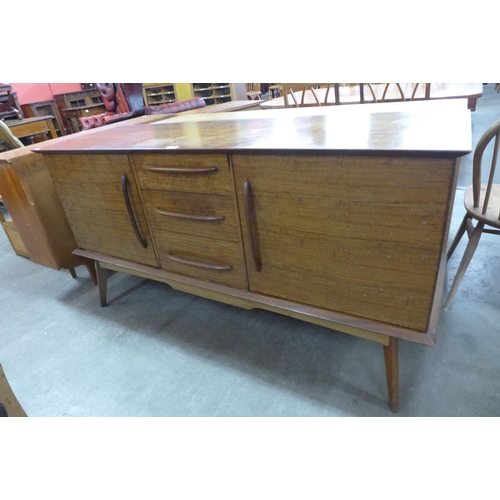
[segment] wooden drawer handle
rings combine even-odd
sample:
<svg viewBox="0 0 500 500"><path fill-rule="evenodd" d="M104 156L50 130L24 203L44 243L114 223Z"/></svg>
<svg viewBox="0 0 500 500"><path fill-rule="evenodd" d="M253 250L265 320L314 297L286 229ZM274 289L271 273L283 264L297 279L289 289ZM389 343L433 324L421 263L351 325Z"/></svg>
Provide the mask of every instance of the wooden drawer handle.
<svg viewBox="0 0 500 500"><path fill-rule="evenodd" d="M129 185L126 173L123 173L121 178L122 190L123 195L127 210L130 220L131 224L137 239L143 248L147 248L147 244L140 234L138 226L135 218L130 200L129 191Z"/></svg>
<svg viewBox="0 0 500 500"><path fill-rule="evenodd" d="M210 215L194 214L190 214L175 212L168 211L158 208L156 210L159 214L177 218L192 220L201 221L215 221L224 220L226 216L218 215Z"/></svg>
<svg viewBox="0 0 500 500"><path fill-rule="evenodd" d="M218 167L214 166L215 167L199 168L193 168L161 167L155 167L143 166L143 169L146 170L155 172L174 173L189 173L187 174L196 173L210 173L218 170Z"/></svg>
<svg viewBox="0 0 500 500"><path fill-rule="evenodd" d="M247 236L249 241L251 257L256 271L259 272L261 271L261 264L257 257L254 234L253 231L253 208L251 200L252 194L251 184L249 179L247 179L244 184L244 205L245 217L247 229Z"/></svg>
<svg viewBox="0 0 500 500"><path fill-rule="evenodd" d="M211 270L224 271L232 270L232 266L226 265L219 265L201 261L196 261L184 258L173 254L169 252L166 252L166 256L170 259L181 263L198 267Z"/></svg>

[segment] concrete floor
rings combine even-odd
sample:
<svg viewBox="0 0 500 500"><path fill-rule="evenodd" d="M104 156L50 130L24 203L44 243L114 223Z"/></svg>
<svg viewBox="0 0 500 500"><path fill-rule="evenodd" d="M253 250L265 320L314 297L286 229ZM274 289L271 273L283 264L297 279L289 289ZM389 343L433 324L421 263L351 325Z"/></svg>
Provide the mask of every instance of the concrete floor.
<svg viewBox="0 0 500 500"><path fill-rule="evenodd" d="M433 348L402 341L400 345L400 412L396 415L388 409L382 346L265 311L246 311L178 292L163 284L117 273L109 277L109 307L100 308L98 294L84 268L77 268L78 279L73 281L67 271L53 271L14 254L4 233L0 231L0 298L1 310L0 361L17 396L29 416L459 416L500 416L500 285L500 251L495 235L485 235L450 309L442 314L437 345ZM472 116L474 145L487 127L500 118L500 96L489 83ZM462 202L464 188L470 183L472 154L462 160L451 232L453 236L463 214ZM464 239L449 263L449 283L454 275L465 246Z"/></svg>

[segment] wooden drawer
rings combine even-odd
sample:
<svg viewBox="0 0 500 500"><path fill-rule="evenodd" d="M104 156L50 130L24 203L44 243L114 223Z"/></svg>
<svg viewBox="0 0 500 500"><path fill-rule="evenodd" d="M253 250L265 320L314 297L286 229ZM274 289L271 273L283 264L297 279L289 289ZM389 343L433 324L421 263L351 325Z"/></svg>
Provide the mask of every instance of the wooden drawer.
<svg viewBox="0 0 500 500"><path fill-rule="evenodd" d="M168 231L230 241L239 242L239 233L237 225L233 199L228 196L190 193L187 197L186 193L149 190L144 193L146 206L152 231Z"/></svg>
<svg viewBox="0 0 500 500"><path fill-rule="evenodd" d="M232 195L233 191L231 173L227 155L207 154L200 155L186 154L159 153L157 154L133 154L132 158L142 189L149 189L188 192L204 192L214 194L221 194Z"/></svg>
<svg viewBox="0 0 500 500"><path fill-rule="evenodd" d="M243 264L241 248L237 243L211 239L202 237L162 231L157 231L154 236L162 269L171 272L203 280L243 289L247 288Z"/></svg>

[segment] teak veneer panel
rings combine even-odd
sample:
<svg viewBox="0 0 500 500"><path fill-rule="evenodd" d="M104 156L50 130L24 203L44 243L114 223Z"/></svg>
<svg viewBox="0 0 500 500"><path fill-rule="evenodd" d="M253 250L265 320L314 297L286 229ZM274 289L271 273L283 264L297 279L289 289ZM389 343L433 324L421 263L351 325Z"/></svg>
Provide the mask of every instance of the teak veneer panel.
<svg viewBox="0 0 500 500"><path fill-rule="evenodd" d="M62 154L64 155L47 155L46 159L50 166L50 171L79 248L114 255L135 262L157 267L157 262L134 175L128 156L123 154L105 155ZM135 235L125 203L121 185L122 174L126 174L129 184L130 198L140 233L147 244L147 248L143 248Z"/></svg>
<svg viewBox="0 0 500 500"><path fill-rule="evenodd" d="M259 271L248 264L250 290L307 304L423 331L427 328L437 275L448 206L449 188L455 173L454 160L444 159L291 156L234 154L232 158L239 201L246 255L251 252L245 219L243 185L248 178L252 184L253 228L257 257L263 268ZM422 190L422 179L427 180Z"/></svg>

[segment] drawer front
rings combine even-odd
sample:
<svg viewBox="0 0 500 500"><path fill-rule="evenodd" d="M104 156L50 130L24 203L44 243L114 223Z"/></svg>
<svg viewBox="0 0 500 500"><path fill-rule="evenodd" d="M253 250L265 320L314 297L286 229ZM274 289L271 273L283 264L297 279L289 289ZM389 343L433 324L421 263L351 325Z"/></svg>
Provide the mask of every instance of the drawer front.
<svg viewBox="0 0 500 500"><path fill-rule="evenodd" d="M242 255L240 246L236 243L195 236L161 231L157 231L155 235L155 239L162 269L166 271L237 288L246 289L247 285L243 265Z"/></svg>
<svg viewBox="0 0 500 500"><path fill-rule="evenodd" d="M199 155L185 154L171 154L159 153L157 154L136 154L132 155L135 167L142 189L164 190L186 192L203 192L207 193L232 195L233 189L229 163L226 155L208 154Z"/></svg>
<svg viewBox="0 0 500 500"><path fill-rule="evenodd" d="M148 190L144 194L151 227L152 231L168 231L236 242L240 241L237 225L233 199L228 196L191 193L187 197L186 193Z"/></svg>

